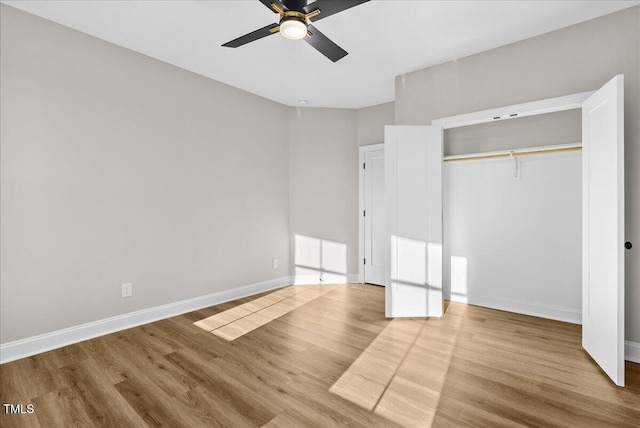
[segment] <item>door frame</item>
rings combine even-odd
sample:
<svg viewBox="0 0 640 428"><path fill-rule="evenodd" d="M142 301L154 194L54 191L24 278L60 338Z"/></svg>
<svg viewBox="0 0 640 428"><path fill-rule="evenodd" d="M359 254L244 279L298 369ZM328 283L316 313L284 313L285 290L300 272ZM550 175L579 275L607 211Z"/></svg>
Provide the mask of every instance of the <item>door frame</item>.
<svg viewBox="0 0 640 428"><path fill-rule="evenodd" d="M364 145L358 147L359 155L358 159L359 183L358 224L358 258L358 283L364 283L364 241L365 237L364 228L364 216L363 216L365 201L365 178L363 165L365 161L365 154L368 152L378 150L384 150L384 143L375 143L377 144Z"/></svg>

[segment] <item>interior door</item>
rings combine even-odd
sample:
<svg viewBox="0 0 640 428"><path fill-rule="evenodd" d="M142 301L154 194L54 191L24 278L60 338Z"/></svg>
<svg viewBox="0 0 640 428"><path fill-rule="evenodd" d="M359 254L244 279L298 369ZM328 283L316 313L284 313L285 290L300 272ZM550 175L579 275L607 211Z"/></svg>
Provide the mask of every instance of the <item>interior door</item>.
<svg viewBox="0 0 640 428"><path fill-rule="evenodd" d="M386 224L385 220L384 177L384 149L369 151L365 153L364 186L364 247L365 251L364 282L379 285L384 285L385 249L385 236Z"/></svg>
<svg viewBox="0 0 640 428"><path fill-rule="evenodd" d="M442 246L443 240L442 217L442 179L443 135L441 126L385 126L385 199L387 222L386 234L385 301L387 317L440 317L443 313L443 296L442 291L443 269Z"/></svg>
<svg viewBox="0 0 640 428"><path fill-rule="evenodd" d="M583 145L582 163L583 173L583 279L582 346L617 385L624 386L624 240L624 164L623 75L615 77L584 102L582 107Z"/></svg>

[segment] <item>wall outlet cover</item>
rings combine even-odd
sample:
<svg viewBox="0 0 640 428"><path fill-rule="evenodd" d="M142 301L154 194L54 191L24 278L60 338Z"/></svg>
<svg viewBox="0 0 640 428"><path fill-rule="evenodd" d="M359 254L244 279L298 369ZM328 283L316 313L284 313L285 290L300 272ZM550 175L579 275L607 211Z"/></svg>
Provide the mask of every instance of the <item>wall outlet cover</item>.
<svg viewBox="0 0 640 428"><path fill-rule="evenodd" d="M122 297L131 297L132 295L132 283L126 283L122 284Z"/></svg>

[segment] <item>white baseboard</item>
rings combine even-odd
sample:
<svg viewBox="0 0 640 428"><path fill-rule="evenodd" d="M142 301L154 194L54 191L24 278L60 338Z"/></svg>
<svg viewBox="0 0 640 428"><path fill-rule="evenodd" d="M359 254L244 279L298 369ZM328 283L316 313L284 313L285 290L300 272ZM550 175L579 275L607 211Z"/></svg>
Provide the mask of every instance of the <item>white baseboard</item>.
<svg viewBox="0 0 640 428"><path fill-rule="evenodd" d="M293 283L296 285L325 284L333 284L356 283L358 282L358 274L350 274L346 275L323 273L321 278L319 275L294 275Z"/></svg>
<svg viewBox="0 0 640 428"><path fill-rule="evenodd" d="M511 312L551 319L577 324L581 324L582 319L581 315L581 311L570 308L550 306L533 303L512 299L488 297L484 296L458 296L452 293L451 298L452 301L466 303Z"/></svg>
<svg viewBox="0 0 640 428"><path fill-rule="evenodd" d="M163 319L282 287L291 284L291 276L274 279L198 297L125 314L19 340L0 345L0 365L12 361L115 332ZM513 312L521 313L580 324L580 313L566 308L555 308L507 300L475 297L459 298L453 296L452 300ZM640 342L625 341L625 359L640 364ZM295 284L319 284L318 277L314 275L299 275L295 277ZM325 276L323 283L345 283L345 277L334 278ZM357 282L357 274L346 275L346 282L351 283ZM338 282L327 282L333 279Z"/></svg>
<svg viewBox="0 0 640 428"><path fill-rule="evenodd" d="M353 284L354 283L359 283L359 276L356 272L356 274L348 274L347 277L347 283Z"/></svg>
<svg viewBox="0 0 640 428"><path fill-rule="evenodd" d="M581 324L581 311L577 311L572 309L559 307L554 307L507 299L501 299L485 297L471 296L460 296L452 295L450 300L465 303L501 310L567 322L577 324ZM640 363L640 342L625 341L625 360L633 362Z"/></svg>
<svg viewBox="0 0 640 428"><path fill-rule="evenodd" d="M0 345L0 364L23 358L100 336L178 315L278 288L286 286L291 284L291 277L287 276L235 288L163 305L137 311L55 331L7 343Z"/></svg>
<svg viewBox="0 0 640 428"><path fill-rule="evenodd" d="M633 362L640 363L640 342L625 341L625 360Z"/></svg>

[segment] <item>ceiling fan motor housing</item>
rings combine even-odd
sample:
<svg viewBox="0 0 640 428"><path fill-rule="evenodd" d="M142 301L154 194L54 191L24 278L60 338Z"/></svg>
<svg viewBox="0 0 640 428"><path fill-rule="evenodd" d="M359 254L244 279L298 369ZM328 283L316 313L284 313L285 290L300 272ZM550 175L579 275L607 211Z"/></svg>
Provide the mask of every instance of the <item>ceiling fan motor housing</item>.
<svg viewBox="0 0 640 428"><path fill-rule="evenodd" d="M287 11L280 21L279 23L281 35L288 39L296 40L304 38L307 33L307 21L305 17L302 13L291 11Z"/></svg>

